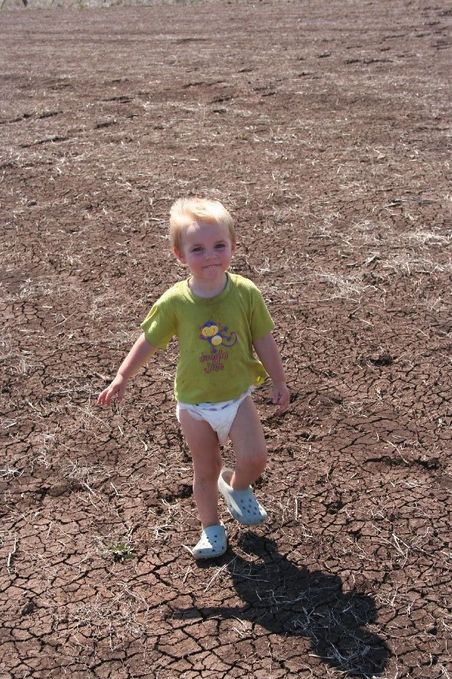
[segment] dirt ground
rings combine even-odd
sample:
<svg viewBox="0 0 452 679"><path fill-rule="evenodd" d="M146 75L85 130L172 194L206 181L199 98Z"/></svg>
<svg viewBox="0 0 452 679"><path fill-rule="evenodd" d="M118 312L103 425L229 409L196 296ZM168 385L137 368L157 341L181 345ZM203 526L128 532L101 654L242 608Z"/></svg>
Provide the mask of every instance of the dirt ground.
<svg viewBox="0 0 452 679"><path fill-rule="evenodd" d="M352 677L435 679L449 678L450 602L450 298L450 7L446 1L307 0L303 2L233 2L83 10L13 10L0 13L1 72L0 167L2 272L1 406L2 418L0 561L0 679L252 678L256 679ZM139 324L158 295L185 273L168 251L167 220L171 201L188 193L220 198L237 218L239 248L232 269L253 279L262 288L275 322L292 394L290 413L275 418L267 385L256 394L272 460L257 489L271 516L268 524L255 530L241 530L224 511L231 547L221 560L197 565L183 546L196 543L199 530L192 496L190 460L175 419L172 384L178 347L158 355L135 381L122 407L99 411L94 402L139 333Z"/></svg>

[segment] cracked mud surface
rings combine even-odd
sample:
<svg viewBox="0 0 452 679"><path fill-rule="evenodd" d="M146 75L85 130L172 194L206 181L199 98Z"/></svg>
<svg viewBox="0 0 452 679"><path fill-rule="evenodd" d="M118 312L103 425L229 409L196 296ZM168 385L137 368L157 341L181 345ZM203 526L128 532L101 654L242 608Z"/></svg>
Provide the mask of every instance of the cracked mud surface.
<svg viewBox="0 0 452 679"><path fill-rule="evenodd" d="M2 343L1 570L0 678L16 679L157 677L210 678L372 677L426 679L449 677L450 529L450 230L450 88L450 10L446 1L262 2L75 11L4 11L0 31L6 55L1 78ZM274 318L293 396L290 413L275 419L265 387L257 395L272 460L257 489L271 516L267 526L243 532L224 514L230 537L230 550L218 563L196 565L182 545L194 545L199 531L191 493L190 461L179 431L171 398L176 348L157 358L136 380L122 408L101 412L93 403L138 334L138 326L154 299L182 273L167 250L166 225L170 203L182 193L206 194L223 200L237 218L240 244L233 268L261 285Z"/></svg>

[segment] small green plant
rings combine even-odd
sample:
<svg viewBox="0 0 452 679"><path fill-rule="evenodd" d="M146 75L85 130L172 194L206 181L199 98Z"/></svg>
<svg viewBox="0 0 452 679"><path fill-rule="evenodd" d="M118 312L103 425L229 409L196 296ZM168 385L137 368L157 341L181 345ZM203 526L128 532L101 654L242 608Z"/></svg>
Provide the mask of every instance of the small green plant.
<svg viewBox="0 0 452 679"><path fill-rule="evenodd" d="M114 562L118 562L122 563L129 560L134 558L134 550L132 546L128 544L124 543L116 543L111 546L110 549Z"/></svg>

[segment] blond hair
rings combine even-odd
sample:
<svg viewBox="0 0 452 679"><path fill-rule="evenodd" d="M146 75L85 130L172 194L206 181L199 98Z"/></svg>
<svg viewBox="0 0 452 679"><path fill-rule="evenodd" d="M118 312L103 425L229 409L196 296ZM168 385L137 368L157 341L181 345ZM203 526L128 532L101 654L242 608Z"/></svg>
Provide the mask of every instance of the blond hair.
<svg viewBox="0 0 452 679"><path fill-rule="evenodd" d="M170 212L170 225L169 232L171 245L173 249L181 251L182 245L182 238L183 230L190 225L197 222L203 222L221 224L227 227L229 232L232 244L235 245L236 239L234 225L232 217L223 205L219 201L193 197L191 198L181 198L175 201L172 206Z"/></svg>

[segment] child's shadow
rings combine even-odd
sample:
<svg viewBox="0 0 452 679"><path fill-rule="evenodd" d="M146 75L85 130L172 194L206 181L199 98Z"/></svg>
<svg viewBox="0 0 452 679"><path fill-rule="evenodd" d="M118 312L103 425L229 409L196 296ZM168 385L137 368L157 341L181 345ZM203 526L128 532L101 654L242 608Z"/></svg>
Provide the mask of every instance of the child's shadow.
<svg viewBox="0 0 452 679"><path fill-rule="evenodd" d="M239 556L225 562L236 590L245 605L241 607L215 607L182 609L174 613L177 617L185 618L218 616L246 620L256 623L277 634L308 637L311 641L312 650L321 660L351 676L364 678L382 673L390 654L389 646L378 635L365 629L365 625L376 621L376 608L374 600L369 596L354 592L343 594L341 580L338 576L298 567L277 551L275 542L250 532L241 539L240 544L244 551L258 556L260 561L249 561Z"/></svg>

